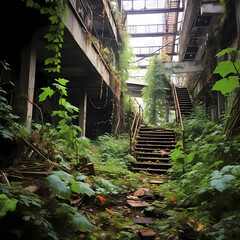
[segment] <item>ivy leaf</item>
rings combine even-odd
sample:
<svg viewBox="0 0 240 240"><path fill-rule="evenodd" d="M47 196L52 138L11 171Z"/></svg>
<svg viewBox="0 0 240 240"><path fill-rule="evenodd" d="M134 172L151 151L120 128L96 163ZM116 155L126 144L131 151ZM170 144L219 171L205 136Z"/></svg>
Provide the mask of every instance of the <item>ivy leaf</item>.
<svg viewBox="0 0 240 240"><path fill-rule="evenodd" d="M89 232L93 230L94 229L94 225L89 222L84 216L77 212L77 213L74 214L73 219L73 227L77 230L81 231L82 232Z"/></svg>
<svg viewBox="0 0 240 240"><path fill-rule="evenodd" d="M80 194L88 194L86 195L91 196L95 194L95 193L90 187L87 183L81 182L72 181L71 183L72 185L72 191L77 193Z"/></svg>
<svg viewBox="0 0 240 240"><path fill-rule="evenodd" d="M47 186L51 189L52 193L60 198L65 199L70 199L70 187L63 181L57 176L55 175L51 175L46 178L46 180Z"/></svg>
<svg viewBox="0 0 240 240"><path fill-rule="evenodd" d="M18 200L17 200L13 198L9 198L4 194L0 194L0 218L4 217L8 211L12 212L15 211Z"/></svg>
<svg viewBox="0 0 240 240"><path fill-rule="evenodd" d="M221 75L223 78L229 74L234 74L232 73L236 74L237 72L234 66L232 61L224 61L219 63L214 71L214 74L218 74L217 73Z"/></svg>
<svg viewBox="0 0 240 240"><path fill-rule="evenodd" d="M53 83L54 86L59 90L61 94L67 96L67 94L66 87L63 86L59 84Z"/></svg>
<svg viewBox="0 0 240 240"><path fill-rule="evenodd" d="M53 15L49 17L49 21L50 20L52 24L55 24L59 22L59 20L57 16L55 15Z"/></svg>
<svg viewBox="0 0 240 240"><path fill-rule="evenodd" d="M44 91L39 95L39 101L41 102L45 100L48 96L51 98L51 96L56 92L49 87L45 88L40 88Z"/></svg>
<svg viewBox="0 0 240 240"><path fill-rule="evenodd" d="M66 82L67 83L70 81L68 80L63 78L59 78L54 80L56 81L60 84L66 86Z"/></svg>
<svg viewBox="0 0 240 240"><path fill-rule="evenodd" d="M222 91L220 92L224 95L231 92L236 88L239 87L239 83L238 78L237 76L231 76L228 78L224 78L216 82L212 88L212 90Z"/></svg>

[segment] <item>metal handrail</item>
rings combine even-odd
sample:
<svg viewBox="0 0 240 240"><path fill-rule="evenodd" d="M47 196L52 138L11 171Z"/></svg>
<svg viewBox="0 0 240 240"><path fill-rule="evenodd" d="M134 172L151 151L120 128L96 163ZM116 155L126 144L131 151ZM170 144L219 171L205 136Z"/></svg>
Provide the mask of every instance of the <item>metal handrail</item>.
<svg viewBox="0 0 240 240"><path fill-rule="evenodd" d="M184 130L183 122L181 112L179 103L178 96L175 85L173 83L172 86L173 93L175 108L178 121L179 119L180 121L182 133L181 137L183 149L185 145Z"/></svg>
<svg viewBox="0 0 240 240"><path fill-rule="evenodd" d="M130 152L132 155L133 151L133 145L136 139L137 131L139 127L143 122L143 109L140 104L139 104L135 98L134 98L136 102L138 105L138 111L136 111L131 127L130 132Z"/></svg>

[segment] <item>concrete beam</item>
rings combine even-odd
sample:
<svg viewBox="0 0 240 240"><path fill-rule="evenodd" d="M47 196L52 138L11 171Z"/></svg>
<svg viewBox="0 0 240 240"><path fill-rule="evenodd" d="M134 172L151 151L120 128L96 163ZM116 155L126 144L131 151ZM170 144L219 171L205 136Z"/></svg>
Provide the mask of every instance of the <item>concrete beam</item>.
<svg viewBox="0 0 240 240"><path fill-rule="evenodd" d="M70 7L69 7L67 11L67 22L65 23L66 27L69 31L76 42L80 48L87 57L89 61L89 62L96 70L102 78L109 86L110 82L110 73L105 63L91 43L89 43L88 35L84 32L73 11Z"/></svg>
<svg viewBox="0 0 240 240"><path fill-rule="evenodd" d="M159 32L157 33L135 33L131 34L130 32L130 34L133 38L136 37L152 37L167 36L174 36L180 34L176 32Z"/></svg>
<svg viewBox="0 0 240 240"><path fill-rule="evenodd" d="M201 63L192 62L188 61L189 62L169 62L163 63L163 66L167 68L171 69L176 73L186 73L195 72L199 72L203 71L203 68Z"/></svg>
<svg viewBox="0 0 240 240"><path fill-rule="evenodd" d="M113 15L112 17L112 13L109 7L108 2L107 0L102 0L104 6L108 19L109 22L113 33L116 40L118 43L118 39L117 28Z"/></svg>
<svg viewBox="0 0 240 240"><path fill-rule="evenodd" d="M222 4L212 3L211 4L207 3L206 4L202 4L201 7L201 15L217 14L220 14L224 12L224 8Z"/></svg>

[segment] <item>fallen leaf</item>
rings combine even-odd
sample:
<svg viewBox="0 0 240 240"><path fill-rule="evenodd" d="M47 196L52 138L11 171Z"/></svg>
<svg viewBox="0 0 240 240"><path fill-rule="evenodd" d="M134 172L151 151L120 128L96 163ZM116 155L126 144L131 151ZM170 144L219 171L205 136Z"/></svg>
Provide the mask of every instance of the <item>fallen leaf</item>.
<svg viewBox="0 0 240 240"><path fill-rule="evenodd" d="M102 205L106 204L107 200L103 197L101 195L97 195L96 198L97 200L98 198L101 204Z"/></svg>
<svg viewBox="0 0 240 240"><path fill-rule="evenodd" d="M145 195L145 193L149 191L149 188L141 188L139 189L134 192L134 196L141 196Z"/></svg>
<svg viewBox="0 0 240 240"><path fill-rule="evenodd" d="M110 210L107 208L105 208L106 211L111 214L116 214L117 212Z"/></svg>
<svg viewBox="0 0 240 240"><path fill-rule="evenodd" d="M167 200L173 202L177 202L178 200L176 196L169 196L168 195Z"/></svg>
<svg viewBox="0 0 240 240"><path fill-rule="evenodd" d="M201 231L204 227L204 225L201 221L194 219L192 220L190 220L187 224L191 227L197 231Z"/></svg>
<svg viewBox="0 0 240 240"><path fill-rule="evenodd" d="M127 196L127 199L135 200L139 200L140 199L136 196Z"/></svg>

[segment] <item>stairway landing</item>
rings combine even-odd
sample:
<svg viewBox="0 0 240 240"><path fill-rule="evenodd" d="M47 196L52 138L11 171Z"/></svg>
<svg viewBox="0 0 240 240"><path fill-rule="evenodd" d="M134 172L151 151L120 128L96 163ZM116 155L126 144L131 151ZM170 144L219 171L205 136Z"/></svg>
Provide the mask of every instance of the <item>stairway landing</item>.
<svg viewBox="0 0 240 240"><path fill-rule="evenodd" d="M134 148L133 156L136 158L137 162L132 163L132 171L145 171L151 173L165 174L167 171L172 165L169 160L171 160L169 156L171 152L175 147L176 141L176 137L174 131L170 129L166 128L159 128L143 126L140 126L137 134L136 141Z"/></svg>

